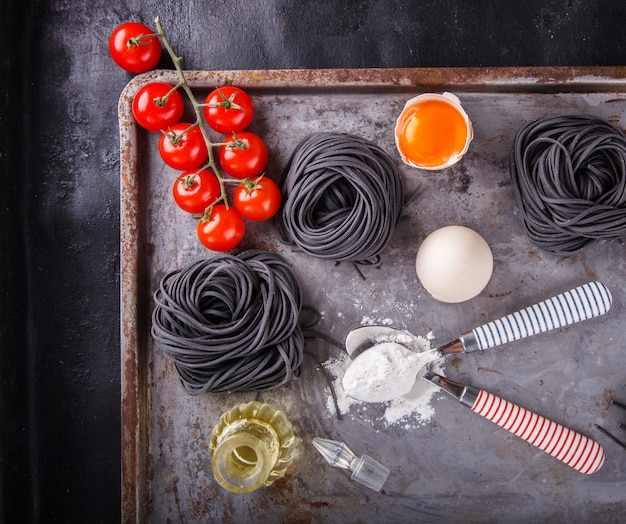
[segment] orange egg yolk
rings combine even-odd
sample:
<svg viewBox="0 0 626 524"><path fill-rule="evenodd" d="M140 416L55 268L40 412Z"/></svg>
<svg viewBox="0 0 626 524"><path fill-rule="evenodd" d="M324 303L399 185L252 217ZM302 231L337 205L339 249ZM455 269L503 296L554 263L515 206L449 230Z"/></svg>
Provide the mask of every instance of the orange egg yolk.
<svg viewBox="0 0 626 524"><path fill-rule="evenodd" d="M450 159L464 151L468 137L468 126L464 115L452 104L442 100L424 100L405 108L399 118L397 134L398 146L401 152L407 159L417 166L434 167L445 165Z"/></svg>

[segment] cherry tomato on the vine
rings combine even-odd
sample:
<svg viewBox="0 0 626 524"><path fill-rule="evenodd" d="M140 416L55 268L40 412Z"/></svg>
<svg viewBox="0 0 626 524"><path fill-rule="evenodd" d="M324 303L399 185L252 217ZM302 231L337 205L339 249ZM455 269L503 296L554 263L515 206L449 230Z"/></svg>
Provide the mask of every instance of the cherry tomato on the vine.
<svg viewBox="0 0 626 524"><path fill-rule="evenodd" d="M198 221L197 230L197 235L201 243L206 247L215 251L227 251L236 247L243 239L245 232L245 223L239 212L233 207L226 208L225 204L216 204L208 213L209 217L204 217Z"/></svg>
<svg viewBox="0 0 626 524"><path fill-rule="evenodd" d="M233 132L243 131L249 126L253 118L254 112L253 104L248 94L239 88L232 86L225 86L214 89L207 97L204 102L203 112L206 120L209 126L216 131L222 134L229 134Z"/></svg>
<svg viewBox="0 0 626 524"><path fill-rule="evenodd" d="M110 36L108 45L111 56L117 65L128 72L136 74L142 73L150 70L156 66L161 57L162 50L159 38L155 36L155 32L146 25L136 22L127 22L116 27Z"/></svg>
<svg viewBox="0 0 626 524"><path fill-rule="evenodd" d="M133 100L132 111L137 122L145 129L156 132L164 130L180 121L183 115L184 109L184 102L182 97L178 91L172 91L172 86L162 82L154 82L145 85L137 92Z"/></svg>
<svg viewBox="0 0 626 524"><path fill-rule="evenodd" d="M175 169L184 171L194 169L199 167L208 159L208 153L207 146L201 131L198 127L188 123L179 123L172 126L165 132L163 132L159 141L159 150L162 158L167 165Z"/></svg>
<svg viewBox="0 0 626 524"><path fill-rule="evenodd" d="M255 178L261 175L267 164L268 160L268 151L265 142L257 135L251 132L245 131L232 135L223 142L226 144L220 147L219 157L222 168L230 175L236 178L242 179L247 178Z"/></svg>
<svg viewBox="0 0 626 524"><path fill-rule="evenodd" d="M244 218L257 221L269 219L277 213L280 208L282 199L280 188L274 181L265 177L263 177L254 181L246 180L236 187L233 194L233 204Z"/></svg>
<svg viewBox="0 0 626 524"><path fill-rule="evenodd" d="M175 181L172 188L173 195L176 203L183 210L193 214L201 214L220 197L221 192L218 180L214 174L204 169L199 171L195 170L189 170L183 173Z"/></svg>

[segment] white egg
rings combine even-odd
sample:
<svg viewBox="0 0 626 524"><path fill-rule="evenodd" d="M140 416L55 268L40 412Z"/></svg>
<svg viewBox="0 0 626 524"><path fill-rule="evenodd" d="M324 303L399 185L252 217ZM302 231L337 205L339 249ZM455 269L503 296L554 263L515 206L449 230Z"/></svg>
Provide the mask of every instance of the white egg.
<svg viewBox="0 0 626 524"><path fill-rule="evenodd" d="M435 231L428 235L419 248L416 258L416 274L425 289L437 300L447 303L460 303L475 297L485 288L491 277L493 269L493 259L491 250L484 238L471 229L463 226L446 226Z"/></svg>

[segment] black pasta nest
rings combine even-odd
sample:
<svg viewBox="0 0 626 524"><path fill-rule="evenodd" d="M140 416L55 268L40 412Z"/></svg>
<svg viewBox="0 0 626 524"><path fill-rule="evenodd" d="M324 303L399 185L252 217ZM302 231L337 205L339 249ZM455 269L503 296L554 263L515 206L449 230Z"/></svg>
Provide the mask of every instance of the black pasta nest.
<svg viewBox="0 0 626 524"><path fill-rule="evenodd" d="M285 169L282 180L283 204L279 217L279 229L285 242L295 244L303 251L315 257L339 262L374 263L389 240L399 219L403 201L403 189L398 169L391 158L377 145L362 138L342 133L320 132L306 137L295 149Z"/></svg>
<svg viewBox="0 0 626 524"><path fill-rule="evenodd" d="M279 255L261 250L250 250L236 255L222 254L209 259L200 260L182 269L172 271L163 278L154 294L155 307L152 319L152 335L156 344L173 360L183 386L188 393L195 395L205 392L263 391L279 387L298 375L303 358L304 338L298 317L302 308L300 288L292 269Z"/></svg>
<svg viewBox="0 0 626 524"><path fill-rule="evenodd" d="M542 249L560 256L569 256L591 243L603 240L623 239L626 232L626 138L620 130L603 119L589 116L558 116L530 122L520 129L515 137L510 160L510 175L522 210L525 229L530 241Z"/></svg>

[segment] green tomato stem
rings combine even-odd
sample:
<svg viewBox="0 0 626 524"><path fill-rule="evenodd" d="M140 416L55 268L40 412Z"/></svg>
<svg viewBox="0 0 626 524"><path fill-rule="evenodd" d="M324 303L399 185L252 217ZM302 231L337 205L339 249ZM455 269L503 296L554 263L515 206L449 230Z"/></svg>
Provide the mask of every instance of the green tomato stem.
<svg viewBox="0 0 626 524"><path fill-rule="evenodd" d="M179 83L174 86L163 97L157 97L153 99L157 106L162 107L164 107L168 100L171 95L175 92L181 87L181 83Z"/></svg>
<svg viewBox="0 0 626 524"><path fill-rule="evenodd" d="M243 110L243 107L234 102L237 93L233 92L230 97L227 98L220 89L218 86L216 89L222 100L222 102L214 103L210 103L200 104L201 107L211 107L215 108L222 107L227 111L231 109Z"/></svg>
<svg viewBox="0 0 626 524"><path fill-rule="evenodd" d="M135 46L149 45L149 39L156 37L160 37L160 34L156 34L150 34L146 35L142 34L129 38L126 44L128 50Z"/></svg>

